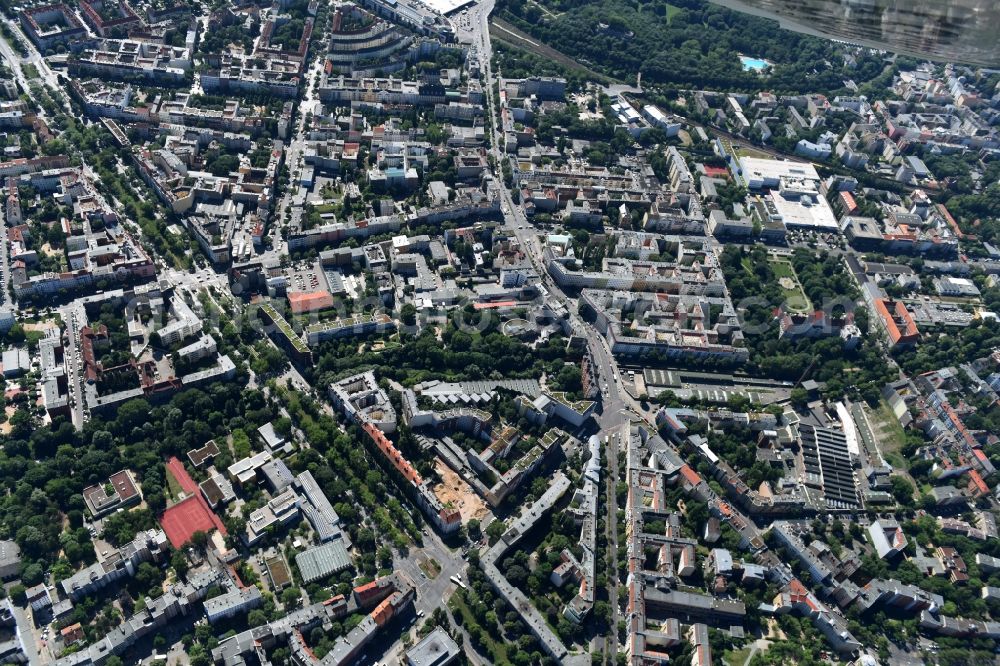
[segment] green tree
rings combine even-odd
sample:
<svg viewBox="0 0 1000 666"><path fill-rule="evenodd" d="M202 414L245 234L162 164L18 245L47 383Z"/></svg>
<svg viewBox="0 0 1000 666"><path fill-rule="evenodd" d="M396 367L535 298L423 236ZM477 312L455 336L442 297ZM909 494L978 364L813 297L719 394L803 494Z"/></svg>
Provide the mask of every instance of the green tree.
<svg viewBox="0 0 1000 666"><path fill-rule="evenodd" d="M809 392L799 386L791 390L790 395L790 399L792 403L796 408L801 409L806 407L809 401Z"/></svg>
<svg viewBox="0 0 1000 666"><path fill-rule="evenodd" d="M404 326L413 327L416 323L416 309L414 305L410 303L405 303L400 310L400 319Z"/></svg>
<svg viewBox="0 0 1000 666"><path fill-rule="evenodd" d="M909 480L902 476L898 475L894 475L890 477L891 493L898 503L907 507L911 507L915 505L914 495L914 486Z"/></svg>
<svg viewBox="0 0 1000 666"><path fill-rule="evenodd" d="M199 530L193 533L191 537L191 542L197 549L204 550L207 545L208 541L208 535L205 531Z"/></svg>
<svg viewBox="0 0 1000 666"><path fill-rule="evenodd" d="M147 594L152 594L158 592L163 580L163 576L158 568L149 562L142 562L137 569L133 581L137 588Z"/></svg>
<svg viewBox="0 0 1000 666"><path fill-rule="evenodd" d="M289 587L281 592L281 601L286 609L297 608L301 603L301 590L296 587Z"/></svg>
<svg viewBox="0 0 1000 666"><path fill-rule="evenodd" d="M492 545L496 543L503 534L505 530L505 527L502 520L493 520L487 528L486 532L489 539L489 543Z"/></svg>
<svg viewBox="0 0 1000 666"><path fill-rule="evenodd" d="M187 558L184 554L182 550L175 550L171 557L171 565L180 579L181 578L185 578L190 566Z"/></svg>

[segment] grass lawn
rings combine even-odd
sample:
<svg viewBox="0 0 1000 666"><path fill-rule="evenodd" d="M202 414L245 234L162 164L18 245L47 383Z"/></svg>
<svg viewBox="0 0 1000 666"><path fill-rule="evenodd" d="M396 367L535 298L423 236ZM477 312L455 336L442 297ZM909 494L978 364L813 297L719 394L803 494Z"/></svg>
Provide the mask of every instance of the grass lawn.
<svg viewBox="0 0 1000 666"><path fill-rule="evenodd" d="M441 568L440 564L434 558L430 558L419 562L419 567L429 579L435 579L440 574Z"/></svg>
<svg viewBox="0 0 1000 666"><path fill-rule="evenodd" d="M388 350L400 348L404 345L396 340L390 340L386 341L378 340L372 344L370 351L375 352L384 352Z"/></svg>
<svg viewBox="0 0 1000 666"><path fill-rule="evenodd" d="M794 270L789 262L781 260L771 260L771 267L776 277L780 278L784 277L795 278Z"/></svg>
<svg viewBox="0 0 1000 666"><path fill-rule="evenodd" d="M39 78L39 74L37 68L34 64L28 63L24 63L21 68L24 75L27 79L31 80Z"/></svg>
<svg viewBox="0 0 1000 666"><path fill-rule="evenodd" d="M810 307L809 301L805 295L798 280L791 263L785 260L777 259L769 259L774 276L779 279L786 278L795 282L795 288L789 289L782 287L783 296L787 305L790 310L798 312L807 312Z"/></svg>
<svg viewBox="0 0 1000 666"><path fill-rule="evenodd" d="M882 399L877 410L867 409L874 434L878 441L882 453L886 460L897 469L908 469L909 465L900 452L906 442L906 438L903 427L895 417L889 404Z"/></svg>
<svg viewBox="0 0 1000 666"><path fill-rule="evenodd" d="M769 154L744 145L739 145L736 149L736 154L739 156L744 156L754 158L769 159L773 159L773 156Z"/></svg>
<svg viewBox="0 0 1000 666"><path fill-rule="evenodd" d="M171 472L167 469L165 474L171 501L175 501L181 497L184 493L182 488Z"/></svg>
<svg viewBox="0 0 1000 666"><path fill-rule="evenodd" d="M742 666L750 656L753 647L745 647L738 650L729 650L724 653L722 660L730 666Z"/></svg>
<svg viewBox="0 0 1000 666"><path fill-rule="evenodd" d="M666 6L666 21L668 25L671 23L672 19L675 15L681 11L681 8L674 5L668 3Z"/></svg>
<svg viewBox="0 0 1000 666"><path fill-rule="evenodd" d="M491 653L495 663L509 663L504 643L494 641L492 632L496 628L485 628L486 647ZM459 594L453 594L448 602L452 612L461 614L463 618L463 626L468 627L478 624L477 623L471 611Z"/></svg>

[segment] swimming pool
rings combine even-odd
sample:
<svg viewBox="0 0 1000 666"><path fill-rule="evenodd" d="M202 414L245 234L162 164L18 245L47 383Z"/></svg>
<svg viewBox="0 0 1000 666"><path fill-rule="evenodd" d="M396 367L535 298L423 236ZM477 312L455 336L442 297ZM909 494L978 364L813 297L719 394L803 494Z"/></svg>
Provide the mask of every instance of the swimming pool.
<svg viewBox="0 0 1000 666"><path fill-rule="evenodd" d="M766 60L747 56L739 56L742 66L745 71L761 71L771 66L771 63Z"/></svg>

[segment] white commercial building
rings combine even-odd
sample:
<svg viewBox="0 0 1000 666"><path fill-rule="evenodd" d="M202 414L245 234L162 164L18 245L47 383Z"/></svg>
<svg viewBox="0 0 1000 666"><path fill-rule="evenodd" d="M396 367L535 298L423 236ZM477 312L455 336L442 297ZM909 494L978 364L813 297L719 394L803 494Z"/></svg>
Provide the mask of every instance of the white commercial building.
<svg viewBox="0 0 1000 666"><path fill-rule="evenodd" d="M814 167L807 163L748 157L739 157L739 176L749 189L773 188L778 187L782 179L803 180L819 183L820 178Z"/></svg>
<svg viewBox="0 0 1000 666"><path fill-rule="evenodd" d="M973 281L967 278L950 277L949 276L934 279L933 283L938 294L942 296L969 297L979 297L980 291Z"/></svg>

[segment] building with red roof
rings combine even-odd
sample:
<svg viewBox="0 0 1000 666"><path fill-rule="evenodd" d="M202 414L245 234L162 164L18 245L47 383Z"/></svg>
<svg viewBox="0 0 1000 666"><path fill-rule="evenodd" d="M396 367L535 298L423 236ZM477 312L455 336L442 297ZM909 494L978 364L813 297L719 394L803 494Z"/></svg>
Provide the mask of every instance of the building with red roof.
<svg viewBox="0 0 1000 666"><path fill-rule="evenodd" d="M988 495L990 490L988 485L987 485L977 470L970 470L968 474L969 478L968 489L974 496L979 497Z"/></svg>
<svg viewBox="0 0 1000 666"><path fill-rule="evenodd" d="M876 314L885 333L891 348L915 344L919 339L920 333L912 316L902 302L889 299L875 299L874 304Z"/></svg>
<svg viewBox="0 0 1000 666"><path fill-rule="evenodd" d="M332 308L334 304L333 296L329 292L320 290L311 292L289 292L287 296L291 310L295 314L319 311Z"/></svg>

